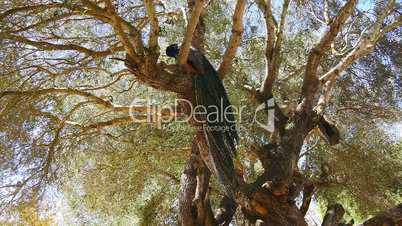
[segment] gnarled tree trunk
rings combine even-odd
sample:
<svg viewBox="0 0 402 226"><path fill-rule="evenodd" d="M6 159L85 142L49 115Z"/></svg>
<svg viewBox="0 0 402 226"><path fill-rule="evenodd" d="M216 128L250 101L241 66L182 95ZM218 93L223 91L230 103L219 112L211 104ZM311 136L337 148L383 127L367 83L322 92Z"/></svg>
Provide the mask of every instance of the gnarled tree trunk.
<svg viewBox="0 0 402 226"><path fill-rule="evenodd" d="M204 225L229 225L237 208L241 211L249 225L264 225L303 226L307 224L304 218L309 206L315 187L314 183L303 178L298 171L297 164L305 139L314 128L318 128L331 145L337 144L339 140L339 133L334 125L326 120L322 110L329 99L332 88L331 83L326 84L323 95L318 98L319 85L323 82L332 82L324 79L334 78L343 69L352 63L347 58L342 66L337 70L328 75L318 78L317 71L326 51L328 51L342 27L355 8L357 0L349 0L340 8L338 12L328 23L328 28L316 45L312 48L308 56L307 64L303 67L304 73L303 87L298 105L291 115L286 116L275 103L275 129L269 138L270 143L262 146L257 152L265 172L253 183L247 185L239 175L233 175L238 181L238 187L234 198L223 196L219 206L214 217L209 198L209 179L213 170L209 167L208 148L202 135L197 132L194 137L192 151L182 173L180 196L180 215L179 220L183 226ZM135 59L127 58L127 65L136 76L145 83L159 89L173 91L193 103L193 99L191 80L191 71L183 70L183 64L186 60L190 43L203 52L204 48L205 26L202 13L203 1L196 2L189 0L189 22L178 60L179 65L162 65L150 66L146 64L139 66ZM266 103L273 95L273 87L279 72L280 64L282 39L286 16L290 0L283 1L282 10L278 23L273 15L271 1L257 0L258 5L265 18L267 30L265 58L267 69L264 81L259 89L249 89L251 97L262 103ZM245 0L238 0L233 17L233 27L229 45L224 55L221 66L218 70L221 79L228 72L241 36L242 28L242 18L246 2ZM338 225L344 214L338 206L332 206L326 216L322 225ZM357 47L359 51L351 52L353 60L368 53L366 49L376 42L379 38L366 41ZM295 197L303 191L303 202L300 209L295 205ZM390 219L389 214L369 221L366 225L371 225L378 220ZM188 109L182 109L184 114L189 114ZM379 17L378 23L382 23L384 17ZM314 104L319 98L318 105Z"/></svg>

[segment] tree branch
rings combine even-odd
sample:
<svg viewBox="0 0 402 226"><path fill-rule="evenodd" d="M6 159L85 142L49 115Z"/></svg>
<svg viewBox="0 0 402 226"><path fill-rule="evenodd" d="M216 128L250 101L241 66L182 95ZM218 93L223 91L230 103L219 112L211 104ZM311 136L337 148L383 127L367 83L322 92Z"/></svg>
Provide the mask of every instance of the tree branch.
<svg viewBox="0 0 402 226"><path fill-rule="evenodd" d="M272 11L271 2L269 2L265 0L257 0L257 4L259 8L262 12L264 16L269 15L271 17L270 19L275 27L277 27L277 22L273 15ZM272 12L267 12L267 10L271 11Z"/></svg>
<svg viewBox="0 0 402 226"><path fill-rule="evenodd" d="M247 0L238 0L236 4L235 10L232 21L233 21L232 30L232 34L230 38L228 47L225 52L222 61L218 70L218 71L219 76L222 80L224 77L229 71L231 69L232 61L236 53L236 51L241 41L241 39L243 31L243 17L245 9L246 1Z"/></svg>
<svg viewBox="0 0 402 226"><path fill-rule="evenodd" d="M221 200L218 207L217 212L215 217L218 224L224 226L228 226L232 220L237 208L237 203L227 196L224 196Z"/></svg>
<svg viewBox="0 0 402 226"><path fill-rule="evenodd" d="M204 0L197 0L193 10L192 11L191 20L190 18L189 24L188 24L186 29L186 33L183 40L178 57L178 63L179 65L183 65L187 62L187 58L189 53L190 48L193 35L195 30L198 23L199 18L203 9L204 4Z"/></svg>
<svg viewBox="0 0 402 226"><path fill-rule="evenodd" d="M268 77L268 70L273 50L276 36L275 32L277 25L276 27L276 22L274 17L273 17L271 1L260 0L257 2L260 9L263 13L265 19L266 25L266 47L265 54L267 67L266 76L264 77Z"/></svg>
<svg viewBox="0 0 402 226"><path fill-rule="evenodd" d="M117 36L122 43L125 50L128 55L138 64L142 63L140 58L137 54L134 47L127 36L123 29L118 16L114 14L111 17L113 30L114 30L117 35Z"/></svg>
<svg viewBox="0 0 402 226"><path fill-rule="evenodd" d="M27 6L23 6L10 9L0 14L0 21L1 21L5 18L11 15L13 15L19 12L30 11L40 10L44 10L54 8L62 7L63 5L63 3L51 3L49 4L42 4Z"/></svg>
<svg viewBox="0 0 402 226"><path fill-rule="evenodd" d="M323 12L324 18L326 24L329 24L330 20L329 15L329 7L328 0L324 0L324 8Z"/></svg>
<svg viewBox="0 0 402 226"><path fill-rule="evenodd" d="M82 133L88 132L89 130L96 129L100 129L113 126L129 124L134 123L148 123L147 116L136 116L135 118L130 116L125 116L127 117L123 117L115 118L110 120L98 122L87 125L80 125L80 129Z"/></svg>
<svg viewBox="0 0 402 226"><path fill-rule="evenodd" d="M271 97L272 93L273 85L278 75L281 62L281 48L285 21L290 0L285 0L283 3L279 27L276 23L272 14L272 9L271 2L267 1L265 5L260 3L260 7L266 7L266 9L262 11L265 12L266 27L267 31L266 36L266 48L265 52L266 64L266 74L263 82L259 90L260 99L264 100Z"/></svg>
<svg viewBox="0 0 402 226"><path fill-rule="evenodd" d="M215 219L212 213L208 192L209 188L208 186L209 182L210 173L200 157L200 153L197 142L197 137L194 137L192 145L191 153L183 171L180 182L181 185L179 197L179 205L181 225L185 226L200 225L216 225Z"/></svg>
<svg viewBox="0 0 402 226"><path fill-rule="evenodd" d="M303 98L302 103L304 111L310 110L319 86L319 81L317 75L317 70L320 63L325 52L329 49L331 44L334 40L340 31L342 27L353 11L355 7L357 0L349 0L339 11L337 15L333 19L329 25L327 32L323 35L318 43L312 48L308 57L303 84L302 93Z"/></svg>
<svg viewBox="0 0 402 226"><path fill-rule="evenodd" d="M385 26L383 30L385 33L388 32L397 27L402 26L402 15L400 16L398 16L394 21L389 24Z"/></svg>
<svg viewBox="0 0 402 226"><path fill-rule="evenodd" d="M76 95L84 97L97 104L105 108L110 109L115 112L130 113L128 112L147 113L149 107L145 106L123 106L115 105L111 102L90 93L80 90L68 88L49 88L47 89L34 90L20 91L6 91L0 92L0 99L5 96L11 95L18 96L28 96L32 97L45 95L50 94L59 94Z"/></svg>
<svg viewBox="0 0 402 226"><path fill-rule="evenodd" d="M188 95L191 91L192 85L192 81L190 76L178 76L180 70L177 65L166 65L163 63L157 65L154 70L147 74L138 71L137 65L128 57L125 62L128 69L136 76L137 80L154 88L162 90L174 92L179 94Z"/></svg>
<svg viewBox="0 0 402 226"><path fill-rule="evenodd" d="M323 84L323 92L320 96L316 108L317 113L321 115L324 111L326 105L329 101L332 95L332 92L336 81L336 77L340 75L344 70L352 64L358 59L364 56L373 51L375 45L380 38L388 31L398 26L401 22L401 17L396 18L394 21L387 25L386 25L384 29L381 29L384 20L392 11L395 1L391 0L381 12L377 17L376 21L370 30L370 33L363 32L355 48L344 57L340 62L319 78L319 79Z"/></svg>
<svg viewBox="0 0 402 226"><path fill-rule="evenodd" d="M78 14L72 13L64 13L59 15L53 16L51 17L40 21L33 24L31 24L25 27L19 28L18 28L15 30L11 30L8 32L13 33L18 33L24 31L30 30L30 29L42 26L44 26L52 22L55 22L62 19L70 17Z"/></svg>
<svg viewBox="0 0 402 226"><path fill-rule="evenodd" d="M150 22L150 30L148 43L148 47L152 52L157 53L158 51L159 46L158 45L158 37L159 29L158 20L155 11L154 5L152 0L145 0L145 6Z"/></svg>
<svg viewBox="0 0 402 226"><path fill-rule="evenodd" d="M135 50L142 51L143 47L140 35L136 28L120 17L115 11L111 2L106 1L106 9L102 8L98 6L94 3L88 0L81 0L83 4L91 10L86 11L85 9L83 13L93 16L99 19L104 22L111 24L114 31L119 39L122 43L125 51L132 59L137 64L141 64L141 58ZM129 34L134 37L130 37L125 33L124 29L128 30Z"/></svg>
<svg viewBox="0 0 402 226"><path fill-rule="evenodd" d="M309 208L311 201L312 197L314 193L315 186L311 183L304 185L303 194L303 199L302 204L300 208L300 212L301 212L303 216L305 216Z"/></svg>
<svg viewBox="0 0 402 226"><path fill-rule="evenodd" d="M402 203L400 203L400 204L394 207L384 211L375 216L368 220L363 223L364 226L369 226L388 225L402 225Z"/></svg>
<svg viewBox="0 0 402 226"><path fill-rule="evenodd" d="M85 125L85 124L80 123L68 120L68 116L63 119L59 118L58 116L48 112L44 112L34 109L33 111L33 115L46 117L54 122L63 126L66 125L74 127L80 130L81 134L86 133L92 130L105 128L113 126L130 124L134 123L139 124L156 122L159 118L152 118L148 115L144 115L128 116L120 117L104 121L97 122ZM135 108L140 110L147 108L146 106L138 106ZM89 102L82 102L75 106L76 110L81 105ZM170 117L171 115L166 114L166 111L165 114L161 114L160 117Z"/></svg>
<svg viewBox="0 0 402 226"><path fill-rule="evenodd" d="M112 47L109 49L102 51L97 51L86 48L78 45L72 44L55 44L47 42L41 41L34 41L24 37L12 34L6 33L0 33L0 38L5 39L7 39L30 45L42 50L52 51L59 50L71 50L80 52L93 57L93 58L110 55L116 52L117 51L121 51L124 49L120 46Z"/></svg>

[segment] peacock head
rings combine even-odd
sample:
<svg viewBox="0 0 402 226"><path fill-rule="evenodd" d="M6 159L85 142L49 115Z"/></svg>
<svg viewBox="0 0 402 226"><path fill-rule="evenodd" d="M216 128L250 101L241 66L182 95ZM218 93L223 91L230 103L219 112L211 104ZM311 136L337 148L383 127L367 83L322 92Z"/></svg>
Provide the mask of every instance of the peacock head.
<svg viewBox="0 0 402 226"><path fill-rule="evenodd" d="M179 48L178 44L173 44L169 45L166 49L166 54L167 56L176 58L178 56L179 52Z"/></svg>

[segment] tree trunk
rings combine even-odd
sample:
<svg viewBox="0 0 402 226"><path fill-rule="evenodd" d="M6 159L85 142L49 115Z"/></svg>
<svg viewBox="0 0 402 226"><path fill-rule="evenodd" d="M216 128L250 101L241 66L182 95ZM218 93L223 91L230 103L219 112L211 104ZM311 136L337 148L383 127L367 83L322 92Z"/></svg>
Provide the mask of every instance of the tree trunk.
<svg viewBox="0 0 402 226"><path fill-rule="evenodd" d="M230 223L234 215L237 208L237 203L227 196L224 196L221 201L219 205L219 207L216 212L217 212L216 216L215 217L218 224L224 226L228 226Z"/></svg>
<svg viewBox="0 0 402 226"><path fill-rule="evenodd" d="M196 177L196 170L195 166L197 161L197 155L192 152L189 158L186 163L181 177L180 183L181 187L179 195L179 221L183 226L190 225L196 225L196 215L197 211L192 201L194 197L197 184Z"/></svg>
<svg viewBox="0 0 402 226"><path fill-rule="evenodd" d="M276 196L269 190L265 188L260 188L252 196L248 206L243 207L242 210L246 217L252 225L272 225L295 226L306 226L307 224L305 221L304 217L294 203L293 200L289 200L289 196L285 195L281 196Z"/></svg>
<svg viewBox="0 0 402 226"><path fill-rule="evenodd" d="M183 226L192 225L204 225L208 226L217 225L212 211L208 193L209 193L209 185L210 173L200 157L197 142L197 137L195 136L193 140L192 150L188 160L187 161L182 174L180 183L181 187L179 197L179 220Z"/></svg>

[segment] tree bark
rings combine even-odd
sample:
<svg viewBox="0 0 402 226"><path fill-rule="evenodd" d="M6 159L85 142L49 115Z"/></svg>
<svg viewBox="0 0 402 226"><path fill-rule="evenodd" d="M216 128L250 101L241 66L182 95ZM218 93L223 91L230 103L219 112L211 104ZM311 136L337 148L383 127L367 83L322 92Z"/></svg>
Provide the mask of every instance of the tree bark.
<svg viewBox="0 0 402 226"><path fill-rule="evenodd" d="M337 226L340 222L342 219L345 212L345 211L342 206L343 205L337 204L333 204L335 205L328 206L326 214L322 223L322 226Z"/></svg>
<svg viewBox="0 0 402 226"><path fill-rule="evenodd" d="M233 200L227 196L224 196L220 202L218 210L216 211L217 213L215 217L218 224L224 226L228 226L230 222L231 222L237 208L237 203Z"/></svg>
<svg viewBox="0 0 402 226"><path fill-rule="evenodd" d="M314 194L314 185L312 184L306 184L305 186L304 184L303 196L303 200L302 204L300 208L301 213L305 216L309 208L313 194Z"/></svg>
<svg viewBox="0 0 402 226"><path fill-rule="evenodd" d="M208 193L209 193L209 185L210 173L200 157L196 136L193 140L192 150L188 160L187 161L182 174L180 182L181 187L179 197L179 220L183 226L205 225L208 226L217 225L212 211Z"/></svg>
<svg viewBox="0 0 402 226"><path fill-rule="evenodd" d="M194 197L196 189L197 184L196 177L196 168L195 166L198 158L196 154L192 151L185 165L183 172L181 176L180 185L181 186L179 196L179 221L183 226L190 225L196 225L197 219L197 211L192 201Z"/></svg>
<svg viewBox="0 0 402 226"><path fill-rule="evenodd" d="M293 226L308 226L304 218L304 217L296 206L293 201L289 200L288 195L277 196L272 193L266 188L260 188L253 194L250 201L247 206L243 206L242 210L245 216L252 225L257 225L266 226L270 225Z"/></svg>
<svg viewBox="0 0 402 226"><path fill-rule="evenodd" d="M398 226L402 225L402 203L394 207L384 211L380 213L379 214L363 223L364 226L380 226L378 225L385 226Z"/></svg>
<svg viewBox="0 0 402 226"><path fill-rule="evenodd" d="M196 132L193 142L192 152L185 166L181 179L181 188L179 201L180 207L180 220L182 225L229 225L238 205L250 225L295 225L308 225L304 219L315 187L305 187L304 192L305 199L300 210L296 207L294 200L301 189L303 182L296 184L297 163L304 140L312 128L318 126L331 144L339 143L339 134L336 127L326 121L321 114L317 114L313 107L319 86L317 71L322 59L346 21L354 9L357 1L349 0L339 11L329 25L328 30L310 52L305 70L301 101L291 116L284 115L279 107L275 104L275 132L270 141L258 154L265 172L254 183L249 185L239 181L239 191L235 198L223 197L215 218L213 214L208 195L208 185L212 169L203 135ZM193 103L191 76L184 76L181 66L186 60L186 52L190 44L204 52L204 44L205 26L203 19L202 1L187 0L192 18L186 33L184 44L179 59L179 65L168 69L162 65L157 65L150 69L135 63L135 59L128 59L128 66L140 81L156 88L175 92ZM281 51L281 38L289 1L284 1L281 17L278 25L271 10L271 1L258 1L260 7L264 14L267 24L267 45L266 54L268 67L264 83L258 91L253 91L257 100L263 102L272 97L272 87L276 79L280 64L279 56ZM345 211L340 205L334 205L329 208L322 225L338 225ZM369 223L379 220L397 222L393 214L387 212L377 218L373 218ZM233 59L233 52L228 56ZM134 70L138 67L139 71Z"/></svg>

